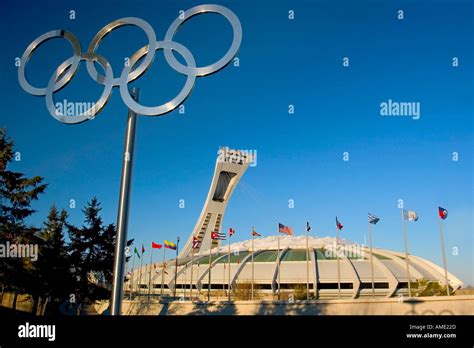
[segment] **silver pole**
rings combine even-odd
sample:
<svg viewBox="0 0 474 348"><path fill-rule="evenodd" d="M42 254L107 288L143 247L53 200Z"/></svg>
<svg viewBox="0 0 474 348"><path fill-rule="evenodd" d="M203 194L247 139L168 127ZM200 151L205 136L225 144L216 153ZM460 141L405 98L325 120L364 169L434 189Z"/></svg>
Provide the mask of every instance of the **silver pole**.
<svg viewBox="0 0 474 348"><path fill-rule="evenodd" d="M141 253L140 262L139 277L138 281L137 296L140 297L141 293L142 275L143 261L143 257L144 253L142 252ZM142 250L143 250L143 244L142 246Z"/></svg>
<svg viewBox="0 0 474 348"><path fill-rule="evenodd" d="M278 300L280 300L280 237L278 233L278 258L277 262L278 268Z"/></svg>
<svg viewBox="0 0 474 348"><path fill-rule="evenodd" d="M209 261L208 270L208 293L207 299L208 303L210 301L210 297L211 279L211 254L212 246L212 242L211 240L211 245L209 251L209 256L208 263Z"/></svg>
<svg viewBox="0 0 474 348"><path fill-rule="evenodd" d="M135 271L135 254L133 251L132 268L131 274L129 288L130 286L130 295L129 293L130 300L132 300L133 284L133 274Z"/></svg>
<svg viewBox="0 0 474 348"><path fill-rule="evenodd" d="M314 256L314 264L313 266L315 278L314 283L314 295L316 300L319 299L318 292L318 280L319 276L318 271L318 249L313 247L312 250L312 252ZM316 239L316 232L315 232L314 235Z"/></svg>
<svg viewBox="0 0 474 348"><path fill-rule="evenodd" d="M228 290L228 300L230 303L231 299L231 283L230 276L231 278L230 265L230 238L231 238L230 234L230 230L229 229L229 234L228 251Z"/></svg>
<svg viewBox="0 0 474 348"><path fill-rule="evenodd" d="M409 297L411 297L411 280L409 268L408 249L407 239L406 226L404 213L404 209L402 209L402 219L404 231L404 236L405 252L406 264L408 281L408 285Z"/></svg>
<svg viewBox="0 0 474 348"><path fill-rule="evenodd" d="M188 268L188 263L186 262L184 266L185 267L184 282L184 300L186 297L187 284Z"/></svg>
<svg viewBox="0 0 474 348"><path fill-rule="evenodd" d="M118 212L117 221L117 231L113 271L113 276L111 296L111 315L120 315L123 294L124 272L125 261L124 254L127 239L128 225L128 216L130 200L130 190L132 174L136 128L136 114L129 109L128 116L125 143L122 170ZM138 101L139 93L139 88L131 88L131 95L134 100Z"/></svg>
<svg viewBox="0 0 474 348"><path fill-rule="evenodd" d="M164 283L165 265L165 260L166 246L163 246L163 253L162 266L161 279L161 283L160 300L161 300L163 296L164 288Z"/></svg>
<svg viewBox="0 0 474 348"><path fill-rule="evenodd" d="M179 245L180 239L178 236L177 240L176 251L175 267L174 282L174 286L173 297L176 298L177 288L177 277L178 263L178 259Z"/></svg>
<svg viewBox="0 0 474 348"><path fill-rule="evenodd" d="M368 225L368 229L370 248L370 254L371 268L371 272L372 290L372 297L375 298L375 294L374 275L373 254L373 247L372 240L371 225L369 221Z"/></svg>
<svg viewBox="0 0 474 348"><path fill-rule="evenodd" d="M309 232L307 229L306 238L306 263L307 289L307 301L309 301Z"/></svg>
<svg viewBox="0 0 474 348"><path fill-rule="evenodd" d="M440 217L439 221L440 225L440 235L442 247L443 266L444 266L445 279L447 291L447 296L450 296L449 285L448 275L447 270L447 265L445 252L445 248L443 236L442 227L442 221Z"/></svg>
<svg viewBox="0 0 474 348"><path fill-rule="evenodd" d="M152 269L153 257L152 259L153 252L153 248L151 245L150 256L150 265L149 276L148 293L148 304L150 301L151 292L152 280Z"/></svg>
<svg viewBox="0 0 474 348"><path fill-rule="evenodd" d="M254 296L254 228L252 225L252 252L251 256L252 266L252 274L251 291L251 299L253 302Z"/></svg>
<svg viewBox="0 0 474 348"><path fill-rule="evenodd" d="M339 252L338 237L338 233L339 229L337 227L336 230L336 250L337 264L338 282L338 296L340 300L341 298L341 292L340 275L340 267Z"/></svg>
<svg viewBox="0 0 474 348"><path fill-rule="evenodd" d="M191 267L191 271L190 288L190 300L193 301L193 278L194 256L195 250L192 244L192 252Z"/></svg>

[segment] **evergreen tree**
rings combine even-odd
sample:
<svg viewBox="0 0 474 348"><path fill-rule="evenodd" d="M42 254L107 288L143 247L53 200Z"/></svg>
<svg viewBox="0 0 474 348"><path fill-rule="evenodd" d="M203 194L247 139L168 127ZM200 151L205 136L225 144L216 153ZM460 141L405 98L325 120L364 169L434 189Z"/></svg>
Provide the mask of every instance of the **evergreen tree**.
<svg viewBox="0 0 474 348"><path fill-rule="evenodd" d="M40 235L41 240L40 255L37 263L38 281L36 296L40 296L44 299L48 298L50 302L51 313L56 313L59 306L62 301L69 299L69 295L73 292L73 283L70 269L71 264L67 246L64 240L64 230L68 216L67 212L63 209L60 213L54 204L51 208ZM39 303L39 299L35 298L35 308Z"/></svg>
<svg viewBox="0 0 474 348"><path fill-rule="evenodd" d="M113 257L115 238L115 228L112 224L105 226L100 215L102 207L95 196L86 206L82 211L85 216L84 225L80 228L67 224L71 241L70 246L70 253L75 281L76 294L79 300L82 304L86 304L101 299L109 298L110 294L109 290L102 286L103 282L110 282L112 277Z"/></svg>
<svg viewBox="0 0 474 348"><path fill-rule="evenodd" d="M43 183L43 178L38 176L27 178L21 173L15 172L8 170L8 164L14 159L14 142L6 136L6 131L0 128L0 243L5 244L8 242L11 244L38 244L38 239L36 235L38 229L26 224L26 219L36 211L31 208L31 202L39 198L37 197L46 190L47 185ZM0 280L3 291L11 291L15 292L14 308L15 307L16 297L18 293L29 293L34 287L34 266L31 259L21 258L0 258Z"/></svg>

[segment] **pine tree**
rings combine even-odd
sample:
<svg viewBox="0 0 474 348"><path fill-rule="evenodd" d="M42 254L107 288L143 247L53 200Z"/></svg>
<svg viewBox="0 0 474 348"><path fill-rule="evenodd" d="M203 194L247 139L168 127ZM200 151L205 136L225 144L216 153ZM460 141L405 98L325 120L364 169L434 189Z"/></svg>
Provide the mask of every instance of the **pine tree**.
<svg viewBox="0 0 474 348"><path fill-rule="evenodd" d="M86 206L82 211L85 216L84 225L80 228L68 224L69 236L71 241L70 246L70 253L76 285L76 294L79 302L86 304L96 300L108 298L111 292L100 284L111 280L113 261L113 255L115 239L115 229L114 225L109 225L105 226L100 215L102 207L95 196Z"/></svg>
<svg viewBox="0 0 474 348"><path fill-rule="evenodd" d="M8 242L11 244L38 244L38 238L36 235L38 229L26 223L26 219L36 211L31 208L32 201L37 200L39 195L45 191L47 185L43 183L43 178L38 176L27 178L21 173L15 172L8 170L8 164L14 159L14 142L6 136L6 131L0 128L0 243L5 244ZM34 286L32 282L33 278L34 266L31 259L13 258L0 258L0 279L3 291L11 291L15 292L14 308L16 303L16 297L18 293L28 293Z"/></svg>
<svg viewBox="0 0 474 348"><path fill-rule="evenodd" d="M69 298L69 296L73 291L73 282L70 269L71 265L67 247L64 238L64 229L66 225L68 214L63 208L60 213L54 204L51 208L40 235L41 240L40 255L37 263L38 281L35 303L35 309L39 303L39 295L43 300L49 299L50 306L52 314L56 312L61 302Z"/></svg>

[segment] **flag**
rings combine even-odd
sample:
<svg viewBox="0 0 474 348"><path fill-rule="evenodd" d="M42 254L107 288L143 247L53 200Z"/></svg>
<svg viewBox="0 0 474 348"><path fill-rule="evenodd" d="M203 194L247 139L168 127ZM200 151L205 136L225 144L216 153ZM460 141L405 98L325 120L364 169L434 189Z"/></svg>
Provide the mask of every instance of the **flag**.
<svg viewBox="0 0 474 348"><path fill-rule="evenodd" d="M165 248L172 249L172 250L176 250L177 248L176 244L167 240L164 240L164 242Z"/></svg>
<svg viewBox="0 0 474 348"><path fill-rule="evenodd" d="M336 215L336 226L338 230L342 230L343 226L339 221Z"/></svg>
<svg viewBox="0 0 474 348"><path fill-rule="evenodd" d="M445 209L441 207L438 207L439 213L440 218L444 220L446 219L448 215L448 211Z"/></svg>
<svg viewBox="0 0 474 348"><path fill-rule="evenodd" d="M278 233L279 231L279 233L283 233L288 235L292 235L293 233L292 228L288 226L282 225L284 224L279 223Z"/></svg>
<svg viewBox="0 0 474 348"><path fill-rule="evenodd" d="M136 247L134 247L134 252L138 257L140 260L140 255Z"/></svg>
<svg viewBox="0 0 474 348"><path fill-rule="evenodd" d="M252 230L252 236L257 236L258 237L262 235L258 233L254 230Z"/></svg>
<svg viewBox="0 0 474 348"><path fill-rule="evenodd" d="M199 240L195 235L193 238L192 249L196 249L199 248L200 244L199 246L200 242Z"/></svg>
<svg viewBox="0 0 474 348"><path fill-rule="evenodd" d="M411 211L403 210L404 219L410 221L417 221L418 219L418 217L415 211Z"/></svg>
<svg viewBox="0 0 474 348"><path fill-rule="evenodd" d="M142 254L145 253L145 249L143 243L142 245L142 249L141 250Z"/></svg>
<svg viewBox="0 0 474 348"><path fill-rule="evenodd" d="M236 231L232 228L229 228L229 236L233 236L235 232Z"/></svg>
<svg viewBox="0 0 474 348"><path fill-rule="evenodd" d="M211 239L214 240L224 240L226 239L224 234L217 232L211 232Z"/></svg>
<svg viewBox="0 0 474 348"><path fill-rule="evenodd" d="M311 231L311 227L308 221L306 224L306 231L309 232Z"/></svg>
<svg viewBox="0 0 474 348"><path fill-rule="evenodd" d="M153 248L160 249L162 248L162 244L158 244L152 241L151 247Z"/></svg>
<svg viewBox="0 0 474 348"><path fill-rule="evenodd" d="M368 222L375 225L376 224L380 221L380 218L370 213L368 213Z"/></svg>

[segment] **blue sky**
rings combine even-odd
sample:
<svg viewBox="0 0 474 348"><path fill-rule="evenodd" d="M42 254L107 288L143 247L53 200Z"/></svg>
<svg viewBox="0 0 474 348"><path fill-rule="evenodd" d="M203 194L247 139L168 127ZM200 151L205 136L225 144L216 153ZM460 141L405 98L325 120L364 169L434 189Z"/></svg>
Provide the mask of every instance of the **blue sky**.
<svg viewBox="0 0 474 348"><path fill-rule="evenodd" d="M229 203L223 227L236 229L235 241L247 239L252 225L264 235L275 234L278 221L293 227L296 234L304 233L305 222L309 220L317 236L334 236L336 214L344 225L343 237L363 244L367 229L367 211L382 217L374 231L375 246L403 251L403 233L398 199L403 199L406 208L418 211L420 220L408 226L409 252L441 264L437 205L447 208L450 214L444 225L449 270L469 284L474 284L473 205L473 42L474 30L472 1L438 1L262 1L249 2L217 1L233 10L242 21L243 31L239 68L231 65L214 75L198 78L190 97L185 102L186 112L183 116L176 111L164 117L139 117L138 125L129 236L148 245L153 240L186 238L193 228L207 194L219 145L257 151L257 166L248 170ZM1 122L15 142L22 159L11 167L28 175L42 175L50 186L34 207L39 210L30 222L41 223L53 202L69 211L71 221L78 224L82 221L81 207L94 195L102 202L105 222L115 223L126 117L126 109L116 88L106 108L94 120L75 126L62 125L48 114L43 97L30 96L19 87L14 61L34 38L51 29L68 29L79 38L84 51L97 31L115 18L137 16L149 22L162 40L169 25L182 10L198 4L193 1L81 1L49 1L38 3L8 0L3 2L1 76L3 83ZM195 17L184 24L174 39L190 49L200 67L220 58L231 44L232 27L219 15L208 14ZM141 87L141 101L148 106L162 104L180 92L186 77L171 70L159 50L153 65L147 73L130 85ZM66 41L55 39L40 47L26 68L29 79L33 85L45 86L56 67L73 53ZM97 51L111 62L117 77L125 59L148 42L139 28L124 27L109 35ZM96 101L103 89L89 78L83 62L72 82L54 96L56 101ZM380 103L389 100L421 103L421 118L380 116ZM343 56L350 59L350 67L342 67ZM404 20L397 20L397 10L404 10ZM295 10L295 20L288 20L288 10ZM459 67L452 67L452 57L459 57ZM288 104L295 105L295 114L288 114ZM70 199L76 200L76 210L68 207ZM185 209L179 209L179 199L185 199ZM76 12L76 20L69 19L69 10ZM459 161L452 161L452 152L459 153ZM343 152L349 152L349 161L343 161ZM288 206L289 199L294 199L294 209Z"/></svg>

